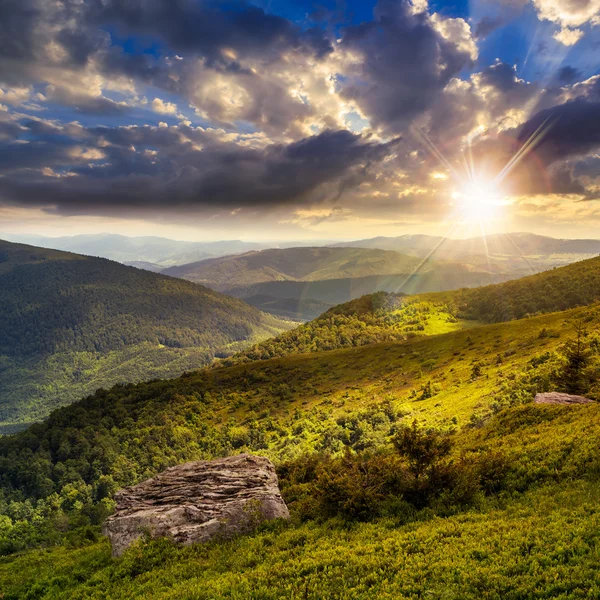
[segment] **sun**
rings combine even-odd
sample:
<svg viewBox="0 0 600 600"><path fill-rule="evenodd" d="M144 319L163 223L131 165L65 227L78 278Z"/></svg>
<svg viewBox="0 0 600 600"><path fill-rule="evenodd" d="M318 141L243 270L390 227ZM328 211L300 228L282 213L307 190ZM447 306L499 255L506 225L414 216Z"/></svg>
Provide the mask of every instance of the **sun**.
<svg viewBox="0 0 600 600"><path fill-rule="evenodd" d="M452 194L456 205L460 208L465 220L481 222L490 221L497 217L504 202L499 191L492 182L481 180L473 180L466 183L464 187L459 191Z"/></svg>

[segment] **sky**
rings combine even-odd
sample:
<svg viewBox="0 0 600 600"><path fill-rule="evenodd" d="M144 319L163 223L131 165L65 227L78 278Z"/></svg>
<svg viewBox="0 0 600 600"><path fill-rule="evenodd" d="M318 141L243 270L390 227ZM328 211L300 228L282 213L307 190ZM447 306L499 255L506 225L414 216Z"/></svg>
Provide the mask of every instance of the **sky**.
<svg viewBox="0 0 600 600"><path fill-rule="evenodd" d="M600 238L600 0L319 0L256 0L252 2L183 0L4 0L0 5L0 232L59 236L103 232L197 240L335 240L422 233L460 237L499 232L526 231L558 237Z"/></svg>

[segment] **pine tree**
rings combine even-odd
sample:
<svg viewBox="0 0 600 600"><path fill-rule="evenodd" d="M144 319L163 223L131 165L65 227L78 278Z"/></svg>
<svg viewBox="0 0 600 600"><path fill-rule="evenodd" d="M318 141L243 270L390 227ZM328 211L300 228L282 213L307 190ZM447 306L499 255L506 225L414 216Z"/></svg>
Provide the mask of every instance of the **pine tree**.
<svg viewBox="0 0 600 600"><path fill-rule="evenodd" d="M576 339L566 344L563 351L565 360L566 361L561 373L562 385L566 392L572 394L584 394L588 391L589 383L586 372L591 362L591 352L588 344L586 340L586 332L582 322L580 321L575 324Z"/></svg>

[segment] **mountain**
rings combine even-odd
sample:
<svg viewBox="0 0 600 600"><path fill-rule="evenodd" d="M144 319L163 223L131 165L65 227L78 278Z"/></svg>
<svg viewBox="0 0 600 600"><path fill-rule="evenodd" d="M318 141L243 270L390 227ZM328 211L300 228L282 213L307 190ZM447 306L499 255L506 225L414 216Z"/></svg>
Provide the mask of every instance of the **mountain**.
<svg viewBox="0 0 600 600"><path fill-rule="evenodd" d="M305 248L271 249L205 260L167 269L165 273L176 277L180 277L224 291L233 288L275 281L316 281L410 272L418 266L420 260L393 252L374 249L309 247Z"/></svg>
<svg viewBox="0 0 600 600"><path fill-rule="evenodd" d="M432 336L308 354L298 354L229 367L204 369L169 381L155 381L103 390L73 405L54 412L48 420L20 434L0 439L0 485L2 490L0 554L18 553L0 559L0 573L6 597L68 598L223 597L330 597L353 598L417 596L453 594L456 598L556 596L557 590L581 589L583 597L594 597L597 545L600 541L597 487L600 406L542 406L531 403L536 391L546 391L562 368L561 346L574 337L572 323L586 321L592 343L599 342L600 306L591 306L503 323L479 326ZM293 516L291 522L263 526L258 532L225 542L179 549L168 541L142 542L118 560L111 559L109 544L98 535L99 525L112 509L113 492L175 464L245 451L255 452L275 460L282 492ZM515 573L519 571L518 594L514 595Z"/></svg>
<svg viewBox="0 0 600 600"><path fill-rule="evenodd" d="M300 320L311 320L332 306L378 291L419 293L477 286L507 280L510 275L491 273L483 269L479 270L459 263L426 261L394 252L375 249L345 248L307 248L272 249L206 260L170 268L163 273L197 282L239 298L266 312Z"/></svg>
<svg viewBox="0 0 600 600"><path fill-rule="evenodd" d="M464 315L486 322L500 322L537 314L563 310L579 306L584 306L600 301L600 256L501 284L466 290L454 294L454 300Z"/></svg>
<svg viewBox="0 0 600 600"><path fill-rule="evenodd" d="M158 273L162 271L164 267L155 263L144 261L126 261L122 263L126 265L126 266L130 266Z"/></svg>
<svg viewBox="0 0 600 600"><path fill-rule="evenodd" d="M263 341L224 361L230 364L303 353L366 345L386 341L404 341L416 337L439 334L472 327L485 323L504 322L544 313L555 312L600 302L600 256L520 279L489 286L410 296L383 292L365 295L358 299L333 307L311 321L271 339Z"/></svg>
<svg viewBox="0 0 600 600"><path fill-rule="evenodd" d="M559 239L527 233L511 233L509 234L496 234L466 239L455 239L424 235L406 235L395 237L381 237L334 244L334 247L376 248L395 251L414 256L425 257L433 252L431 257L435 260L442 256L445 260L457 260L480 266L486 266L491 269L527 274L565 264L600 254L600 240L582 239L577 240Z"/></svg>
<svg viewBox="0 0 600 600"><path fill-rule="evenodd" d="M154 271L159 270L175 265L181 265L213 257L237 254L274 247L286 247L312 245L304 242L277 242L269 243L249 242L238 240L228 240L209 242L201 242L181 241L153 236L134 237L115 234L83 234L72 236L57 237L23 234L5 234L0 234L0 238L17 243L23 243L45 248L61 250L85 255L105 258ZM324 245L330 242L323 241Z"/></svg>
<svg viewBox="0 0 600 600"><path fill-rule="evenodd" d="M247 251L263 247L261 244L236 240L213 242L199 242L179 241L153 236L135 237L113 234L88 234L60 237L49 237L34 235L17 235L3 234L4 238L10 241L34 245L40 247L61 250L85 255L105 258L124 263L149 263L164 268L172 265L188 263L210 257Z"/></svg>
<svg viewBox="0 0 600 600"><path fill-rule="evenodd" d="M408 273L393 275L378 275L374 276L304 282L289 281L267 282L249 286L231 287L226 291L228 295L241 298L246 302L264 311L305 321L311 320L329 308L378 291L417 294L468 287L475 287L503 281L510 279L510 275L489 273L484 271L474 271L463 265L449 263L425 269L414 274ZM271 310L270 306L279 302L287 304L287 310L283 306L280 313Z"/></svg>
<svg viewBox="0 0 600 600"><path fill-rule="evenodd" d="M64 405L102 386L160 376L169 377L209 362L215 354L225 356L239 349L245 344L287 329L289 325L261 312L237 299L224 296L205 287L105 260L24 245L0 241L0 422L4 424L40 419L57 406Z"/></svg>

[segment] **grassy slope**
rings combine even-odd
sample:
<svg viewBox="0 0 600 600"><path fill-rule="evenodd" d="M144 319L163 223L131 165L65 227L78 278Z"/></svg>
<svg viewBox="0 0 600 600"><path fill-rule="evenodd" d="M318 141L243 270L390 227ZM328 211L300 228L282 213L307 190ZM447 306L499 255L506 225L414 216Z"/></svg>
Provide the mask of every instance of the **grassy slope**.
<svg viewBox="0 0 600 600"><path fill-rule="evenodd" d="M457 310L452 302L439 302L423 300L419 297L410 297L382 292L371 294L332 308L312 321L282 334L276 338L264 341L223 362L228 365L253 360L295 354L360 346L388 341L402 341L419 336L436 335L473 327L480 324L476 321L456 318Z"/></svg>
<svg viewBox="0 0 600 600"><path fill-rule="evenodd" d="M511 455L515 476L529 478L530 490L489 499L477 508L443 518L424 516L406 525L391 518L347 527L335 521L267 525L257 532L231 541L178 549L163 540L129 550L121 560L112 560L106 540L74 551L63 548L36 551L0 559L0 580L4 582L5 598L73 599L78 598L173 598L183 599L250 598L262 599L291 598L415 599L424 597L474 599L520 600L524 598L597 598L600 592L597 574L600 547L599 460L595 450L599 441L600 411L597 405L582 407L522 407L502 413L484 428L464 433L459 440L462 449L478 452L486 445Z"/></svg>
<svg viewBox="0 0 600 600"><path fill-rule="evenodd" d="M336 522L272 525L257 533L229 542L178 550L163 541L132 550L120 561L110 559L106 541L75 550L59 548L0 559L0 580L6 581L7 598L102 598L425 598L596 598L600 593L598 583L600 506L598 501L600 406L564 407L517 406L548 386L557 347L572 336L572 323L582 319L596 340L600 329L600 305L596 305L422 338L278 358L197 372L176 380L113 389L55 413L48 422L0 445L0 457L22 452L23 464L10 472L11 479L46 473L59 489L66 464L93 486L94 478L86 461L94 459L123 486L183 460L248 450L280 460L320 450L338 452L349 446L357 450L384 445L397 418L452 431L473 424L456 435L457 452L479 454L487 449L507 456L511 466L509 492L482 502L476 509L442 518L424 515L409 525L391 518L349 527ZM430 332L439 332L440 323L433 320ZM431 397L424 397L423 388L430 384Z"/></svg>
<svg viewBox="0 0 600 600"><path fill-rule="evenodd" d="M109 261L0 241L0 396L2 400L0 423L5 424L43 418L55 407L69 403L98 388L122 381L137 381L157 376L168 377L210 362L215 353L228 354L240 349L245 342L253 342L282 331L287 325L235 299L226 297L204 287L125 266Z"/></svg>
<svg viewBox="0 0 600 600"><path fill-rule="evenodd" d="M5 598L124 598L216 599L223 598L440 598L519 600L526 598L596 598L600 592L596 575L600 557L600 521L599 486L600 406L542 407L529 404L503 410L484 425L456 433L456 452L465 456L490 451L505 455L511 467L507 491L466 511L444 517L423 514L408 524L400 517L387 517L368 524L347 525L337 521L273 524L235 540L179 549L163 540L129 550L122 559L112 560L107 542L101 540L84 547L37 550L0 558L0 579ZM544 386L545 363L530 359L543 356L571 335L570 323L583 317L592 332L600 327L600 306L596 306L403 342L295 356L191 374L181 379L120 388L56 412L47 423L3 443L2 455L40 444L38 451L24 450L22 474L38 480L44 456L56 462L56 482L79 469L89 478L88 456L122 483L131 483L182 460L247 449L279 460L323 448L338 452L348 445L358 448L383 445L393 424L384 415L395 411L406 423L414 419L449 430L465 424L495 405L519 404ZM409 393L430 379L441 386L434 397L420 400ZM472 380L470 370L475 361L483 365L483 376ZM543 329L560 338L538 335Z"/></svg>
<svg viewBox="0 0 600 600"><path fill-rule="evenodd" d="M498 322L520 318L530 315L568 309L578 306L585 306L600 299L600 256L513 281L469 290L463 290L454 294L454 301L460 304L462 311L471 317L489 322Z"/></svg>
<svg viewBox="0 0 600 600"><path fill-rule="evenodd" d="M600 306L502 324L496 324L427 338L318 353L291 356L219 369L203 370L175 380L159 381L111 389L55 412L48 420L15 437L0 440L0 483L38 493L60 492L65 480L64 465L69 464L72 474L93 486L98 475L97 464L121 486L134 483L178 462L248 450L281 460L316 451L341 452L347 445L360 450L385 443L396 418L449 431L479 422L500 408L532 399L534 392L547 390L550 384L547 376L555 348L572 335L572 321L585 316L591 329L597 331L600 323ZM543 329L561 337L539 337ZM473 365L478 364L482 374L473 378ZM534 360L548 352L548 360Z"/></svg>
<svg viewBox="0 0 600 600"><path fill-rule="evenodd" d="M384 341L399 341L415 335L432 335L475 326L483 322L500 322L587 305L600 300L600 258L594 258L513 281L472 289L425 294L405 298L380 292L334 307L312 321L282 335L258 344L228 362L266 358L300 352L311 352Z"/></svg>

